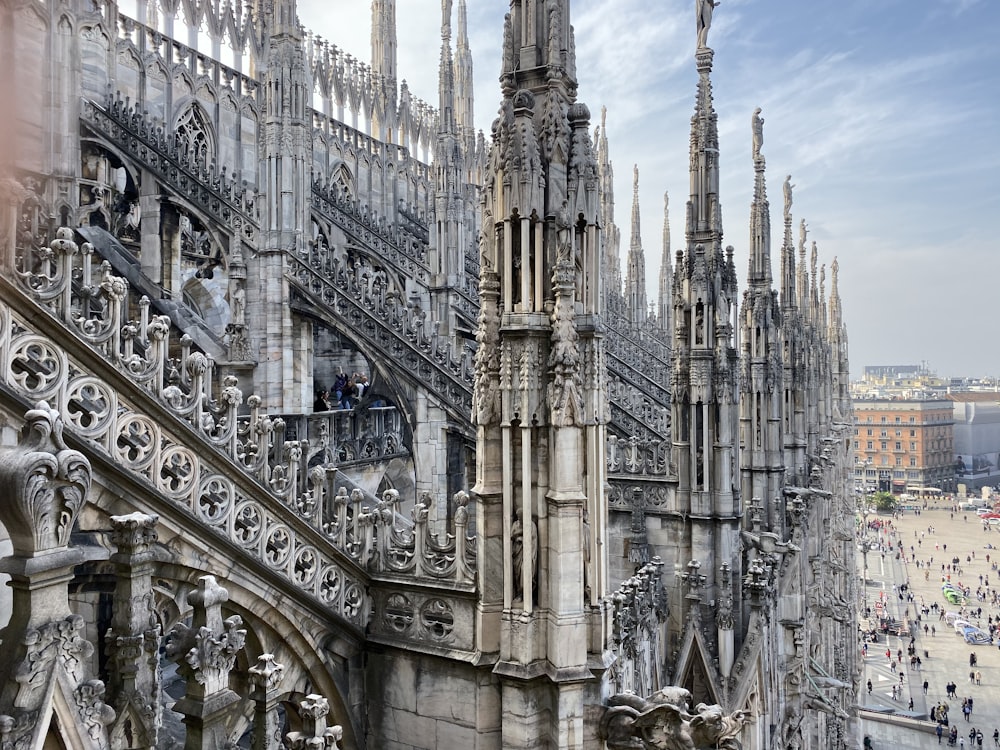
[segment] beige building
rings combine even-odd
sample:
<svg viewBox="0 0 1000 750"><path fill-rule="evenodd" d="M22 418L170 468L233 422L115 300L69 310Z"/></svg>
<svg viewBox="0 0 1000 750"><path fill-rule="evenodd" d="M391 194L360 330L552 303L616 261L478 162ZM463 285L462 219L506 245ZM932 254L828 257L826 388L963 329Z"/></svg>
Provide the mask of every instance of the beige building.
<svg viewBox="0 0 1000 750"><path fill-rule="evenodd" d="M903 493L909 488L917 489L935 487L945 492L956 490L954 419L952 401L931 399L861 399L854 402L854 475L856 488L872 491Z"/></svg>

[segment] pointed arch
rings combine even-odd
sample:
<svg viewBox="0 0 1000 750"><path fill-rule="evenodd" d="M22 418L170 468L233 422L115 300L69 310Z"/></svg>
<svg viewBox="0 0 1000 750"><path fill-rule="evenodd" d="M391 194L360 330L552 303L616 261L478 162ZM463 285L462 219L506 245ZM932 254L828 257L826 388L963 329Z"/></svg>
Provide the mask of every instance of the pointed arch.
<svg viewBox="0 0 1000 750"><path fill-rule="evenodd" d="M331 168L329 181L330 185L335 187L340 195L346 199L353 200L357 197L357 186L355 177L346 163L342 161L336 161Z"/></svg>
<svg viewBox="0 0 1000 750"><path fill-rule="evenodd" d="M208 165L214 161L217 151L217 141L211 124L211 120L201 104L193 99L189 98L186 103L182 103L174 120L173 131L177 139L177 146L180 151L187 154L194 162Z"/></svg>

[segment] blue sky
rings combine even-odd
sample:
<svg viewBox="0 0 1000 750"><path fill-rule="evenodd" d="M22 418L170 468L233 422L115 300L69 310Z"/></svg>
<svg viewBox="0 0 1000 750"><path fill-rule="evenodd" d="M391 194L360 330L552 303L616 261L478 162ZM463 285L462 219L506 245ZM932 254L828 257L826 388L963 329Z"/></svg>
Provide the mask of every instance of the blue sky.
<svg viewBox="0 0 1000 750"><path fill-rule="evenodd" d="M747 262L749 206L753 184L750 115L758 105L765 120L764 147L772 215L772 261L777 275L782 231L782 180L793 175L795 237L799 220L805 217L826 267L837 257L854 376L866 365L921 363L943 376L1000 376L1000 167L1000 0L721 0L708 40L715 53L713 84L720 131L724 243L734 245L743 284ZM615 176L616 219L627 247L633 163L639 164L643 240L651 295L660 269L663 191L670 191L672 251L683 246L683 207L687 197L688 136L697 76L694 66L694 0L578 0L572 3L581 101L588 104L596 125L604 105ZM398 69L416 95L436 104L441 0L397 0ZM487 130L498 109L501 21L509 5L501 0L468 0L470 44L475 66L477 127ZM370 0L299 0L301 23L361 59L370 60Z"/></svg>

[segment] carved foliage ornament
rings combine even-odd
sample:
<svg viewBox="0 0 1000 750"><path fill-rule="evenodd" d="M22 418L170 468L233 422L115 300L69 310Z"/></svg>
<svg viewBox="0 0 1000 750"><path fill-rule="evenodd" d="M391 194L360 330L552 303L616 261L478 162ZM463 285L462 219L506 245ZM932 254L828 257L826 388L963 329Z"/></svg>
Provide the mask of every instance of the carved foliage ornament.
<svg viewBox="0 0 1000 750"><path fill-rule="evenodd" d="M64 547L68 544L70 533L87 495L91 481L91 466L84 455L67 447L62 436L63 423L59 414L43 401L27 413L22 439L19 445L3 453L0 462L0 494L8 499L0 511L0 518L10 534L15 555L29 557Z"/></svg>

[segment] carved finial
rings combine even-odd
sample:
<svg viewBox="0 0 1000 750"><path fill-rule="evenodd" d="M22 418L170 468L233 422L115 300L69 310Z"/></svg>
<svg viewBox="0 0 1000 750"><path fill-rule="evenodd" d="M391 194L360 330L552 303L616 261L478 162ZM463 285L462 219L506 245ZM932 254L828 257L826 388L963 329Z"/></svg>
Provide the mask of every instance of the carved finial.
<svg viewBox="0 0 1000 750"><path fill-rule="evenodd" d="M326 723L326 717L329 712L329 701L324 697L317 694L310 694L301 701L298 708L298 712L302 722L303 730L287 733L286 738L291 750L307 750L311 748L331 748L337 750L339 743L343 736L343 728L338 725L327 728Z"/></svg>
<svg viewBox="0 0 1000 750"><path fill-rule="evenodd" d="M258 656L257 665L248 669L249 680L256 689L267 692L274 691L283 679L284 666L276 662L273 654L265 653Z"/></svg>

